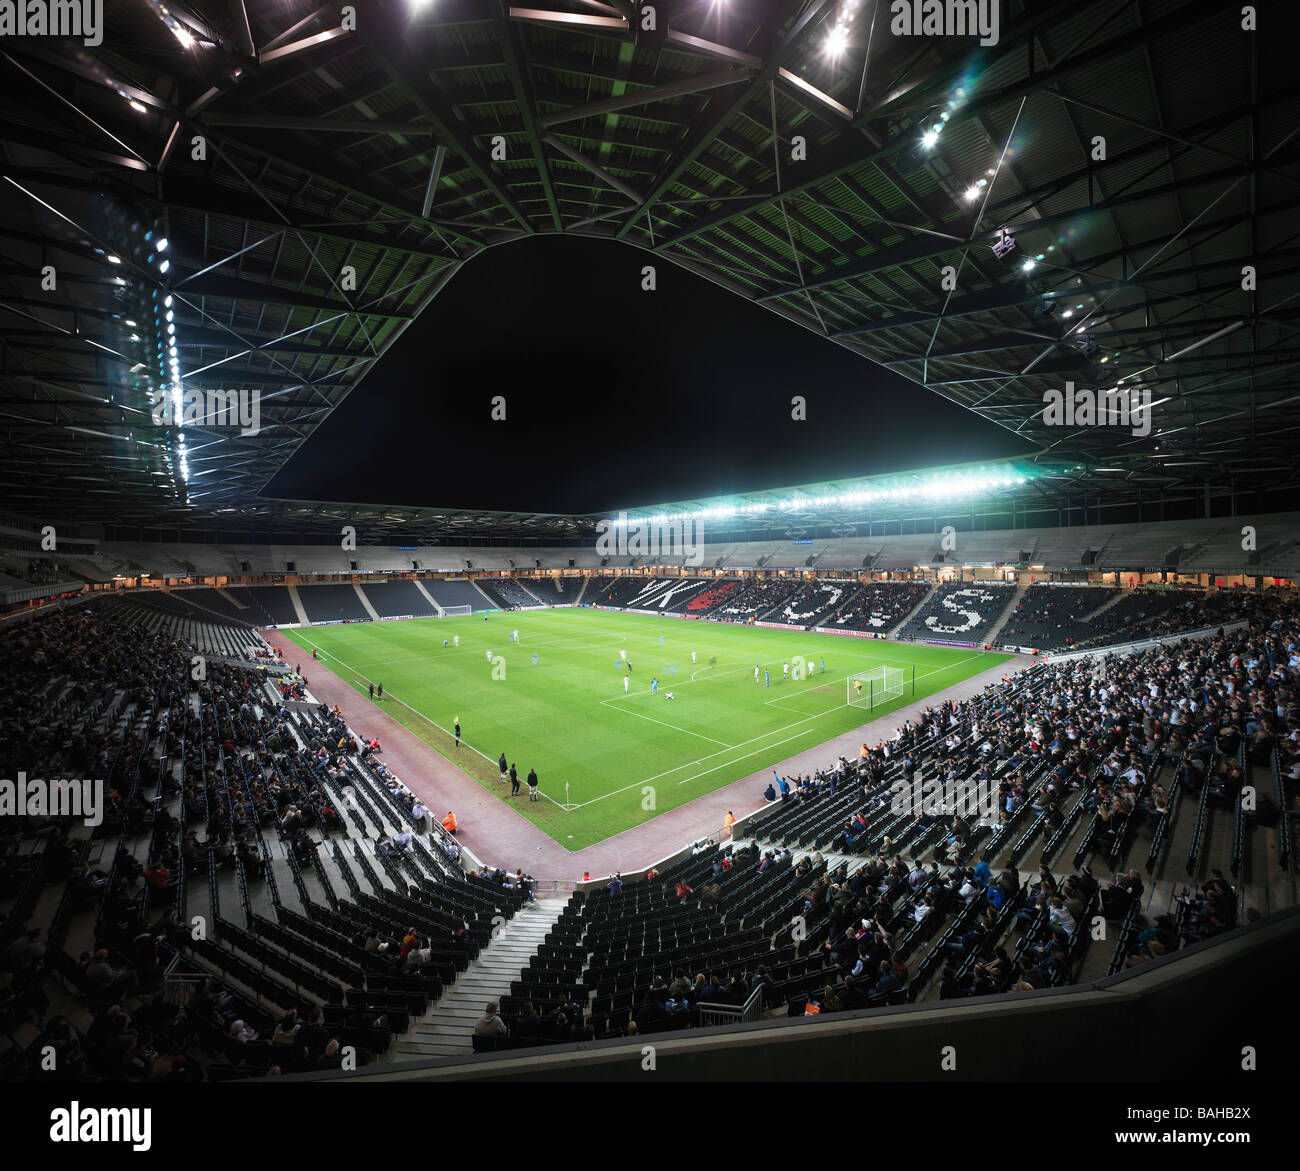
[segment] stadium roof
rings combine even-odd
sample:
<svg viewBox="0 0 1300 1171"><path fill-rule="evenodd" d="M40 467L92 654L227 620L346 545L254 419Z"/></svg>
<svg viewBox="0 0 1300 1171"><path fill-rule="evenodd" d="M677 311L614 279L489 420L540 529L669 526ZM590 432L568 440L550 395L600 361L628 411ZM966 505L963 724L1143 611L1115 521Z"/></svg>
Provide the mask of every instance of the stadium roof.
<svg viewBox="0 0 1300 1171"><path fill-rule="evenodd" d="M1297 480L1300 255L1294 222L1300 188L1300 87L1289 70L1262 67L1281 39L1241 30L1239 8L1212 0L1003 0L998 39L894 35L886 3L676 1L650 33L627 0L546 0L526 9L484 0L387 0L358 4L127 1L108 7L102 45L27 35L3 40L0 323L4 381L3 494L10 509L52 519L146 526L290 525L365 512L383 526L561 536L584 529L585 518L473 514L258 499L272 476L474 254L540 232L618 238L734 291L1030 440L1048 463L1081 467L1067 487L1076 493L1213 492L1247 484L1286 488ZM1150 394L1152 429L1048 424L1043 395L1065 384ZM187 392L255 392L262 417L256 435L192 421L185 435L150 414L178 371Z"/></svg>

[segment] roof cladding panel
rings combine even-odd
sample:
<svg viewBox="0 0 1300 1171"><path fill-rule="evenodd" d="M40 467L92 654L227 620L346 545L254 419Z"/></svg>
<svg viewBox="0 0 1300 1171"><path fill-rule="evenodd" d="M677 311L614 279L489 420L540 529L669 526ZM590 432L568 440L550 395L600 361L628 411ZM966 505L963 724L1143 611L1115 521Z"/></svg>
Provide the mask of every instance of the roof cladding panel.
<svg viewBox="0 0 1300 1171"><path fill-rule="evenodd" d="M10 41L0 119L4 244L14 263L0 278L2 371L17 387L3 450L10 493L91 519L181 527L229 516L275 525L310 514L257 494L419 312L437 313L436 296L462 263L488 247L541 232L619 239L681 264L894 370L1079 464L1077 491L1114 491L1114 473L1090 479L1089 465L1121 466L1131 490L1197 492L1208 484L1197 451L1212 451L1214 472L1295 480L1293 373L1283 362L1299 320L1300 105L1283 37L1242 33L1238 7L1201 0L1003 0L1000 39L892 37L883 12L870 39L860 20L839 57L823 50L841 7L826 0L743 0L678 7L664 39L640 38L599 5L563 3L515 20L508 7L444 0L412 16L404 0L374 0L355 33L308 0L251 7L252 54L225 0L194 0L200 44L182 52L149 5L111 5L102 47ZM201 478L179 480L174 429L140 430L156 339L127 331L159 294L175 296L182 375L266 388L271 425L263 437L216 436ZM1186 459L1171 461L1154 441L1047 429L1035 404L1055 378L1100 386L1124 375L1164 397ZM51 406L53 373L32 381L32 334L100 398L74 408ZM429 510L366 512L380 524L457 527L490 523ZM38 288L42 243L59 250L69 275L61 300ZM520 514L498 524L512 535L575 531L576 520ZM169 273L127 238L148 220L171 240ZM58 464L26 437L50 426L58 433ZM97 322L99 352L88 333L56 333L74 320ZM1259 427L1250 398L1280 402ZM1240 289L1244 264L1258 267L1259 291ZM109 467L117 498L89 486ZM1002 257L991 246L1003 227L1015 240ZM953 290L938 286L944 265L960 272ZM805 136L807 157L792 158L794 135ZM1106 158L1093 158L1093 136L1106 137Z"/></svg>

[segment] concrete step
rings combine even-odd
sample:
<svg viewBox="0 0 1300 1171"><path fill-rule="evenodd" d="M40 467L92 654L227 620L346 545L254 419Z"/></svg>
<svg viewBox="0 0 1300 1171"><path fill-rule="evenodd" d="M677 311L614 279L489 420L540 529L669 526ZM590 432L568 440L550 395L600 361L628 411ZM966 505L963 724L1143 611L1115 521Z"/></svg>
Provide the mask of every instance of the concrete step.
<svg viewBox="0 0 1300 1171"><path fill-rule="evenodd" d="M519 978L564 910L568 900L552 900L529 905L508 922L502 933L487 946L429 1011L392 1049L392 1059L460 1055L472 1052L471 1036L475 1023L481 1018L486 1004L509 994L511 983Z"/></svg>

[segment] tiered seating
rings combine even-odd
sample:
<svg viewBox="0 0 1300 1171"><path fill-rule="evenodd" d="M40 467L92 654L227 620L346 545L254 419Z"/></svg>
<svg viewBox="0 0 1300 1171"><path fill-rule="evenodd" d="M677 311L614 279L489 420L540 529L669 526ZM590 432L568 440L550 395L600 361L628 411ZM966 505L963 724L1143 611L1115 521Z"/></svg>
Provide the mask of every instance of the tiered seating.
<svg viewBox="0 0 1300 1171"><path fill-rule="evenodd" d="M414 833L413 796L382 765L357 753L357 743L337 715L295 716L273 704L261 671L211 661L200 684L190 678L190 647L153 626L171 614L110 596L80 611L51 614L2 633L0 652L7 714L0 765L105 775L109 797L101 825L85 832L107 840L108 873L85 874L91 837L64 838L62 826L49 837L36 865L4 863L3 882L18 888L0 938L6 948L31 914L47 881L61 886L49 924L48 960L98 1017L139 989L152 998L169 963L175 978L210 976L221 986L194 1003L184 1037L170 1035L171 1020L132 1008L132 1027L216 1077L261 1076L273 1064L299 1070L338 1067L330 1043L355 1045L362 1063L385 1051L486 943L495 924L517 912L524 895L461 873L452 843L435 845ZM105 1078L122 1080L121 1054L80 1035L78 1042ZM289 1012L313 1035L305 1050L266 1044ZM77 934L107 952L76 959L61 946ZM196 940L181 923L204 902L208 934ZM24 995L49 1003L38 982L26 981ZM16 834L38 829L23 818L6 826ZM385 937L384 951L365 946L376 931ZM37 674L18 685L17 662ZM254 906L254 894L270 901L270 914ZM143 847L148 869L134 856Z"/></svg>
<svg viewBox="0 0 1300 1171"><path fill-rule="evenodd" d="M666 613L677 613L688 612L694 599L711 588L711 582L704 579L685 577L672 577L665 579L658 579L663 585L638 601L627 603L643 608Z"/></svg>
<svg viewBox="0 0 1300 1171"><path fill-rule="evenodd" d="M508 569L514 564L550 569L569 566L598 572L602 561L594 546L423 545L414 549L402 546L364 546L346 553L334 545L101 542L94 551L65 550L62 538L57 560L76 573L100 581L147 571L159 576L190 572L225 575L283 573L292 561L297 573L346 573L351 569L380 574L423 570L454 573L463 571L468 558L477 571ZM1240 544L1240 527L1225 523L1222 517L1196 521L975 531L961 532L960 554L968 564L1000 563L1042 566L1049 572L1089 565L1108 570L1163 565L1185 572L1228 572L1247 566ZM900 569L931 565L942 544L938 533L819 538L815 563L819 570ZM809 547L780 539L704 543L701 564L732 570L805 568L809 561ZM1277 513L1258 517L1258 543L1264 571L1300 578L1300 549L1293 535L1300 530L1300 513ZM38 550L36 531L25 549ZM612 558L608 565L623 565L626 559ZM20 561L24 571L31 553Z"/></svg>
<svg viewBox="0 0 1300 1171"><path fill-rule="evenodd" d="M1089 633L1075 644L1079 648L1107 645L1120 642L1160 636L1213 624L1221 618L1203 616L1206 594L1202 590L1162 588L1137 588L1103 613L1095 616L1089 624Z"/></svg>
<svg viewBox="0 0 1300 1171"><path fill-rule="evenodd" d="M998 634L1000 643L1046 650L1070 649L1095 634L1085 618L1119 593L1118 587L1075 586L1035 584L1028 589Z"/></svg>
<svg viewBox="0 0 1300 1171"><path fill-rule="evenodd" d="M686 603L686 612L693 614L705 614L723 606L729 597L741 588L741 582L734 580L709 583Z"/></svg>
<svg viewBox="0 0 1300 1171"><path fill-rule="evenodd" d="M286 586L250 586L246 587L229 587L228 592L253 611L255 616L250 619L259 625L271 625L294 624L299 620Z"/></svg>
<svg viewBox="0 0 1300 1171"><path fill-rule="evenodd" d="M469 580L455 579L430 579L422 583L438 604L443 607L462 606L469 606L474 609L486 609L488 604L483 594Z"/></svg>
<svg viewBox="0 0 1300 1171"><path fill-rule="evenodd" d="M617 578L593 580L587 591L585 600L589 603L620 608L639 608L642 600L663 587L668 579L635 575L624 575Z"/></svg>
<svg viewBox="0 0 1300 1171"><path fill-rule="evenodd" d="M772 613L771 620L804 626L821 625L824 619L854 602L861 591L861 585L855 582L826 580L812 582L800 587L787 602Z"/></svg>
<svg viewBox="0 0 1300 1171"><path fill-rule="evenodd" d="M542 576L522 579L528 590L544 603L550 605L567 605L575 602L582 587L581 579L573 577Z"/></svg>
<svg viewBox="0 0 1300 1171"><path fill-rule="evenodd" d="M367 583L361 588L380 617L423 617L436 615L437 611L413 581L391 581L383 583Z"/></svg>
<svg viewBox="0 0 1300 1171"><path fill-rule="evenodd" d="M369 619L369 615L354 586L350 584L323 583L299 586L298 592L303 608L311 622L339 621L360 621Z"/></svg>
<svg viewBox="0 0 1300 1171"><path fill-rule="evenodd" d="M189 596L202 591L167 592L148 590L132 592L117 599L122 606L138 615L142 628L150 631L165 630L203 653L240 659L249 659L266 650L266 644L249 625L223 620L205 608L195 604ZM213 589L201 592L215 594Z"/></svg>
<svg viewBox="0 0 1300 1171"><path fill-rule="evenodd" d="M481 577L475 579L476 585L504 610L537 606L537 602L528 592L515 582L508 578L495 578Z"/></svg>
<svg viewBox="0 0 1300 1171"><path fill-rule="evenodd" d="M241 608L225 596L223 591L210 587L193 587L172 590L174 596L203 610L213 617L240 624L248 624L254 622L256 616L247 608Z"/></svg>
<svg viewBox="0 0 1300 1171"><path fill-rule="evenodd" d="M580 984L594 993L590 1019L596 1036L620 1033L634 1013L639 1032L665 1031L698 1021L699 1006L707 1000L701 992L683 996L684 1011L661 1010L653 978L666 972L715 977L709 994L724 1002L730 997L717 983L723 979L745 998L756 966L788 964L794 955L791 947L774 953L766 925L772 914L782 914L796 902L799 891L817 874L785 864L768 865L760 874L754 852L735 852L730 870L711 874L718 852L710 851L675 866L651 883L625 887L621 892L598 891L557 926L557 943L589 955ZM677 896L678 881L692 888L694 893ZM716 883L716 901L706 888ZM522 1007L513 1003L502 1007L514 1011ZM563 972L572 972L571 960Z"/></svg>
<svg viewBox="0 0 1300 1171"><path fill-rule="evenodd" d="M825 616L817 624L839 629L865 630L884 634L898 624L913 609L919 604L931 587L926 582L879 582L875 583L863 583L857 591L845 599L833 613Z"/></svg>
<svg viewBox="0 0 1300 1171"><path fill-rule="evenodd" d="M730 592L709 612L707 616L732 621L763 620L788 601L799 587L799 582L792 579L769 579L760 581L741 583L740 588Z"/></svg>
<svg viewBox="0 0 1300 1171"><path fill-rule="evenodd" d="M897 637L904 639L936 639L976 644L980 642L1006 607L1016 588L1011 584L975 582L952 582L937 587L922 609L899 631Z"/></svg>
<svg viewBox="0 0 1300 1171"><path fill-rule="evenodd" d="M130 595L124 601L126 607L139 612L142 629L153 631L166 631L203 654L250 660L267 646L251 628L201 619L191 616L201 612L183 608L180 613L170 613L158 605L141 605L138 599L141 595ZM155 603L163 599L149 599Z"/></svg>

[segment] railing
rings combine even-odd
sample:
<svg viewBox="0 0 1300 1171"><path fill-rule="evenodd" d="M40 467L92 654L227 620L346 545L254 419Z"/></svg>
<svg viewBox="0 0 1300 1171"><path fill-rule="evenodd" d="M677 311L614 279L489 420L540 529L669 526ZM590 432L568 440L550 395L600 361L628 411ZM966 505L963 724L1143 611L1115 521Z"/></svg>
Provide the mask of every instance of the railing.
<svg viewBox="0 0 1300 1171"><path fill-rule="evenodd" d="M182 972L178 970L181 958L179 951L173 956L164 973L163 990L166 1003L173 1005L182 1006L190 1003L199 984L205 977L204 972Z"/></svg>
<svg viewBox="0 0 1300 1171"><path fill-rule="evenodd" d="M743 1005L739 1006L728 1004L701 1002L699 1006L701 1027L732 1024L757 1020L762 1018L763 995L765 986L761 983L756 985Z"/></svg>
<svg viewBox="0 0 1300 1171"><path fill-rule="evenodd" d="M1049 652L1041 656L1043 660L1054 664L1089 657L1103 656L1111 654L1132 654L1185 640L1199 640L1215 636L1220 629L1227 632L1248 627L1248 621L1243 619L1186 631L1173 632L1157 637L1063 653Z"/></svg>

